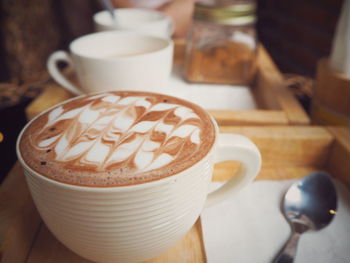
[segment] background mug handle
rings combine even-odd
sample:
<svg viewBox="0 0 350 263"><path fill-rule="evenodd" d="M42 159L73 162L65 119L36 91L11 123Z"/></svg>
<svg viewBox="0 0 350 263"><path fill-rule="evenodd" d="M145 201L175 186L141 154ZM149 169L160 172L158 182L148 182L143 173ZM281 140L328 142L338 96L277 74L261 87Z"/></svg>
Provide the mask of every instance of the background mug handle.
<svg viewBox="0 0 350 263"><path fill-rule="evenodd" d="M232 160L241 162L242 166L236 175L219 188L209 194L206 203L206 207L210 206L223 200L236 193L255 179L261 167L261 155L257 147L251 140L244 136L236 134L219 134L218 140L216 162L219 162Z"/></svg>
<svg viewBox="0 0 350 263"><path fill-rule="evenodd" d="M81 95L84 93L83 92L62 74L58 68L57 63L60 62L64 62L68 64L68 66L74 68L74 65L71 57L67 52L63 51L60 50L53 53L49 56L47 63L47 68L49 72L53 79L63 87L75 95Z"/></svg>

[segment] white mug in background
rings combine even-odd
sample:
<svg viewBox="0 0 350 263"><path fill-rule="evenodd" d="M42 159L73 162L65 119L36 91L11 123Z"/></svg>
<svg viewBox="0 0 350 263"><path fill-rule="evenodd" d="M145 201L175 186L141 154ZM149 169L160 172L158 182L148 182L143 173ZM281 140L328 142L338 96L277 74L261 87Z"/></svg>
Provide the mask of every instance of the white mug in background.
<svg viewBox="0 0 350 263"><path fill-rule="evenodd" d="M113 90L129 90L161 92L166 86L171 72L173 55L173 40L160 38L133 32L113 31L106 31L83 36L73 41L69 47L70 54L65 51L57 51L51 54L47 62L48 71L55 81L74 94L77 95L94 92ZM81 87L79 88L63 75L58 68L58 62L65 62L75 70Z"/></svg>
<svg viewBox="0 0 350 263"><path fill-rule="evenodd" d="M174 30L173 22L170 17L161 12L154 10L149 9L133 8L123 8L115 10L115 15L116 19L114 22L109 11L103 11L96 13L93 17L95 28L96 31L119 30L128 30L140 32L154 36L165 38L170 38Z"/></svg>

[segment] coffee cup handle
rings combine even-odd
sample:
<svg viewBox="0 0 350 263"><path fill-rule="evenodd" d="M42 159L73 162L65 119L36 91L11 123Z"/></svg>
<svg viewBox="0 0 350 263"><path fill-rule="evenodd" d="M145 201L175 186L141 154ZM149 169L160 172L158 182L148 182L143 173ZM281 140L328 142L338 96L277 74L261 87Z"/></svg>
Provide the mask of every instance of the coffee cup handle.
<svg viewBox="0 0 350 263"><path fill-rule="evenodd" d="M210 206L237 193L240 190L254 180L261 168L261 156L259 150L251 140L244 136L235 134L219 134L218 143L218 148L216 162L220 162L232 160L241 162L242 164L240 169L236 175L219 188L209 194L206 203L206 207Z"/></svg>
<svg viewBox="0 0 350 263"><path fill-rule="evenodd" d="M48 70L53 79L63 87L74 94L75 95L79 95L83 94L83 92L77 88L74 84L63 75L58 68L57 63L60 62L64 62L68 64L68 66L74 68L73 62L70 56L67 52L63 51L56 51L48 58L47 65Z"/></svg>

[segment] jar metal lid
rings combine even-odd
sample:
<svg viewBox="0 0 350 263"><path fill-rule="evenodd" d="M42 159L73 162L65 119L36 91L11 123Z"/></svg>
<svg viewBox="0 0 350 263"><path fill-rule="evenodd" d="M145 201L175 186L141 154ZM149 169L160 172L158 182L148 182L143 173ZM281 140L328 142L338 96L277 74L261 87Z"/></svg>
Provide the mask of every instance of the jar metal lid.
<svg viewBox="0 0 350 263"><path fill-rule="evenodd" d="M198 2L195 5L194 16L193 16L195 20L218 23L218 24L235 25L242 25L251 24L256 21L256 17L255 13L256 9L256 5L251 3L243 4L221 5L210 5Z"/></svg>

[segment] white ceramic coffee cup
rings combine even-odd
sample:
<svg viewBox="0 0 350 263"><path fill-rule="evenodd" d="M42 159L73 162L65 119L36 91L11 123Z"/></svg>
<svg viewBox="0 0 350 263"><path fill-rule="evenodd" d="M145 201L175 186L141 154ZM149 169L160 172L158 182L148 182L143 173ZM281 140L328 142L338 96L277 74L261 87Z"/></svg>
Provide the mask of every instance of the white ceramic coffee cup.
<svg viewBox="0 0 350 263"><path fill-rule="evenodd" d="M17 156L24 169L24 173L33 199L42 218L51 232L66 246L76 253L90 260L98 262L140 262L157 256L179 241L193 225L198 218L205 205L212 205L234 194L252 181L260 170L261 162L261 156L256 146L246 137L234 134L219 134L217 125L213 119L216 131L216 140L209 152L204 158L189 168L175 175L154 181L130 186L112 187L89 187L72 185L58 182L37 173L24 162L19 147L19 142L24 131L29 124L24 128L17 141ZM241 170L229 181L216 191L208 194L211 181L214 162L236 160L243 164Z"/></svg>
<svg viewBox="0 0 350 263"><path fill-rule="evenodd" d="M166 87L170 74L172 66L173 50L173 42L169 39L164 39L133 32L111 31L86 35L75 40L69 46L70 54L65 51L57 51L50 55L47 62L48 71L55 81L71 92L76 95L87 93L114 90L131 90L161 92ZM58 62L65 62L74 69L78 77L80 84L80 88L64 76L58 67Z"/></svg>
<svg viewBox="0 0 350 263"><path fill-rule="evenodd" d="M111 15L108 11L103 11L96 13L93 17L95 28L96 31L117 30L128 30L145 33L154 36L166 38L170 38L174 30L173 22L170 17L161 12L154 10L150 9L134 8L121 8L114 11L116 19L114 22Z"/></svg>

